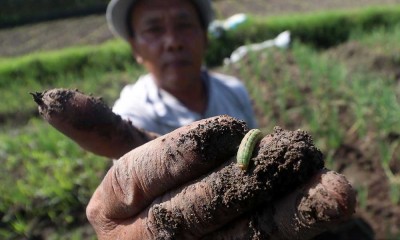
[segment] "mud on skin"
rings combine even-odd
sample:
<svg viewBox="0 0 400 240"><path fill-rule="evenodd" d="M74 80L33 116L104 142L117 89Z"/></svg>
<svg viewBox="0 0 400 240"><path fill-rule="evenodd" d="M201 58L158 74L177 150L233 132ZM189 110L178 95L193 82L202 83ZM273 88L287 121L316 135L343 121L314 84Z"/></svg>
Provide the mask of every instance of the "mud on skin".
<svg viewBox="0 0 400 240"><path fill-rule="evenodd" d="M146 132L141 129L134 128L130 122L122 119L119 115L114 114L110 108L99 98L85 95L77 90L63 89L53 89L42 92L31 93L34 100L38 105L40 115L55 128L78 143L85 149L93 152L96 154L117 159L130 150L157 137L155 133ZM113 150L106 147L113 144Z"/></svg>
<svg viewBox="0 0 400 240"><path fill-rule="evenodd" d="M164 201L154 205L149 209L148 224L150 230L157 239L197 239L206 232L212 232L221 227L218 223L228 221L252 209L268 206L274 200L292 191L301 184L307 181L319 170L323 168L324 164L322 154L313 144L312 138L305 131L286 131L276 126L273 133L265 137L256 148L251 163L247 172L240 170L233 157L226 165L222 166L213 173L185 188L179 189ZM186 201L174 202L176 199L186 199ZM208 196L218 196L210 200ZM202 229L194 227L201 225ZM197 209L193 206L202 206ZM233 214L232 209L237 209Z"/></svg>
<svg viewBox="0 0 400 240"><path fill-rule="evenodd" d="M97 98L85 95L77 90L63 89L52 89L42 92L32 93L34 100L39 106L39 112L45 119L49 119L52 115L56 115L68 110L68 108L74 109L76 111L70 111L66 116L74 128L87 131L97 127L101 124L107 124L121 121L121 118L117 115L111 114L111 109L103 102L101 98ZM77 99L85 101L77 101L73 99ZM86 107L90 105L90 109Z"/></svg>

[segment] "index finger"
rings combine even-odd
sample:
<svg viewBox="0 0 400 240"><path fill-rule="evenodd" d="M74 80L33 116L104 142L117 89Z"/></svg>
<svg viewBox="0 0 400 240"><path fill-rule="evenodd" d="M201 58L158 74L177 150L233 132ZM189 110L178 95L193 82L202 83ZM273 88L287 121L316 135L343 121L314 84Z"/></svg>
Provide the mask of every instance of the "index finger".
<svg viewBox="0 0 400 240"><path fill-rule="evenodd" d="M94 194L88 207L88 213L95 210L97 216L101 216L107 219L127 219L133 217L146 207L158 196L173 188L195 179L221 164L221 162L236 154L237 148L247 129L245 123L228 116L219 116L196 122L192 124L160 137L137 148L128 153L118 160L116 164L111 168ZM101 207L95 206L101 203Z"/></svg>

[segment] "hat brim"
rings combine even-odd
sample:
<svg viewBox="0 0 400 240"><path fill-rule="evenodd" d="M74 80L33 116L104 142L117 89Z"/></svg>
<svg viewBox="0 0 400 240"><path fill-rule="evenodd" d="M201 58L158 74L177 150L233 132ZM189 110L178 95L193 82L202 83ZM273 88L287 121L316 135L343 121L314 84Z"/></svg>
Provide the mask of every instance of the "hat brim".
<svg viewBox="0 0 400 240"><path fill-rule="evenodd" d="M107 7L106 16L109 28L114 35L122 38L128 42L130 37L129 35L127 23L127 19L131 6L138 0L111 0ZM211 0L191 0L197 8L199 12L201 20L207 29L210 23L214 18L214 13L211 4Z"/></svg>

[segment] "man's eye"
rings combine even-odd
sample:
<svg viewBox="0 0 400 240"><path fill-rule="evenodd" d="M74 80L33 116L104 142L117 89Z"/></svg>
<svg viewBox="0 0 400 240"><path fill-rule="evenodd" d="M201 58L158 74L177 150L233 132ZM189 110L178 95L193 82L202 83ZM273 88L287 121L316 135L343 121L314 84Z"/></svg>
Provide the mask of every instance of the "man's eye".
<svg viewBox="0 0 400 240"><path fill-rule="evenodd" d="M154 27L149 27L145 29L145 32L150 33L155 33L153 34L161 33L163 31L162 27L156 26L152 26Z"/></svg>
<svg viewBox="0 0 400 240"><path fill-rule="evenodd" d="M190 28L194 25L192 23L188 22L182 22L178 24L178 27L182 29L189 28Z"/></svg>

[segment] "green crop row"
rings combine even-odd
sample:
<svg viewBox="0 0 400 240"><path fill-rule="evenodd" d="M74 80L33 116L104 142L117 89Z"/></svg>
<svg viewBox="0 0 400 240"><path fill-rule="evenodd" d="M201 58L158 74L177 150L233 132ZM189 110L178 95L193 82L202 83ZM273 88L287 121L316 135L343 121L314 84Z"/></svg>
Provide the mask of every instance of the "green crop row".
<svg viewBox="0 0 400 240"><path fill-rule="evenodd" d="M75 226L75 223L85 221L85 208L95 187L103 176L110 162L85 152L70 140L40 120L33 120L25 127L17 130L0 133L0 161L2 166L0 177L0 190L1 194L0 201L1 230L0 231L0 239L15 239L22 236L29 237L42 234L45 226L52 226L60 232L68 226Z"/></svg>
<svg viewBox="0 0 400 240"><path fill-rule="evenodd" d="M351 32L357 29L368 31L384 26L392 26L400 21L400 7L384 7L378 8L348 11L330 12L266 18L249 16L248 21L234 31L227 32L218 38L210 37L209 49L206 59L207 66L217 66L237 47L249 42L258 42L273 38L282 31L290 30L294 39L318 47L328 47L338 44L347 40ZM27 81L50 82L59 76L71 74L81 74L89 69L95 69L99 71L114 69L122 69L133 62L128 45L118 41L112 41L101 46L89 47L78 47L47 53L35 54L28 56L7 59L7 61L0 61L0 88L16 81L23 86Z"/></svg>

